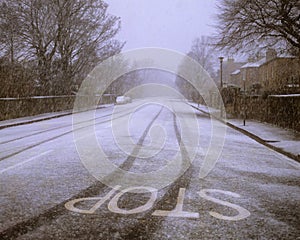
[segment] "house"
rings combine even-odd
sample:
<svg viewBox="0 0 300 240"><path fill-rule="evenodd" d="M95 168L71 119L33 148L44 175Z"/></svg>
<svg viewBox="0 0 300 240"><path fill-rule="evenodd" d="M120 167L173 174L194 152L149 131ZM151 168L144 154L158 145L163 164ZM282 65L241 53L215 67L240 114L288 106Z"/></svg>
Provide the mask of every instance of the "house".
<svg viewBox="0 0 300 240"><path fill-rule="evenodd" d="M225 87L229 84L231 83L231 73L237 70L246 63L244 62L237 62L233 59L235 58L228 58L227 60L223 62L222 72L222 76L223 86ZM218 71L216 82L220 85L220 71Z"/></svg>
<svg viewBox="0 0 300 240"><path fill-rule="evenodd" d="M236 86L240 88L241 88L242 85L243 87L243 83L241 75L241 71L242 70L238 69L236 70L230 74L230 79L229 84L232 85Z"/></svg>
<svg viewBox="0 0 300 240"><path fill-rule="evenodd" d="M234 71L230 75L230 83L236 85L242 89L245 87L246 92L250 94L262 94L264 91L276 93L299 93L300 89L300 59L293 56L285 55L278 55L274 49L268 49L265 57L261 58L256 61L250 60L239 69Z"/></svg>
<svg viewBox="0 0 300 240"><path fill-rule="evenodd" d="M300 59L293 56L287 55L276 55L271 57L267 55L267 61L259 67L259 74L260 80L265 91L276 93L300 93Z"/></svg>
<svg viewBox="0 0 300 240"><path fill-rule="evenodd" d="M245 87L246 92L254 94L259 94L261 90L261 86L262 84L259 75L259 69L267 60L265 56L257 61L247 63L240 68L241 73L240 74L241 79L240 84L242 81L243 87L244 88Z"/></svg>

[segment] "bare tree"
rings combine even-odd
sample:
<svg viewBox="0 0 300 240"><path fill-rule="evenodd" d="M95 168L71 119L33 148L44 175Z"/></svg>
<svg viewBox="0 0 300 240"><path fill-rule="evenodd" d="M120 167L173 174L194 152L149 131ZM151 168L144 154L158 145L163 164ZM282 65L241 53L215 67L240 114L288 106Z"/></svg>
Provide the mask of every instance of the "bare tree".
<svg viewBox="0 0 300 240"><path fill-rule="evenodd" d="M294 53L300 54L300 5L299 0L271 0L267 1L263 0L222 0L218 7L220 12L220 14L216 16L218 21L216 39L216 46L222 49L234 52L251 51L268 47L275 47L278 49L286 49L293 50Z"/></svg>
<svg viewBox="0 0 300 240"><path fill-rule="evenodd" d="M90 69L90 63L103 61L105 59L120 52L123 46L124 45L112 38L119 32L120 26L119 18L107 14L107 9L108 5L102 1L95 0L75 1L66 0L62 1L58 1L59 8L58 23L62 30L57 39L60 71L62 76L66 82L71 83L72 78L75 80L81 77L78 73L87 73Z"/></svg>
<svg viewBox="0 0 300 240"><path fill-rule="evenodd" d="M0 49L1 57L3 57L7 59L13 64L20 56L21 51L22 47L24 47L22 42L20 38L20 32L21 24L15 11L15 4L10 2L9 6L5 1L1 1L0 6L0 29L1 33L0 38Z"/></svg>
<svg viewBox="0 0 300 240"><path fill-rule="evenodd" d="M190 76L190 79L194 79L194 82L205 85L202 77L207 75L203 72L204 70L213 78L215 75L214 64L216 57L215 51L212 45L212 41L211 37L205 36L201 36L200 38L196 38L192 43L191 49L187 55L187 57L183 59L183 61L179 67L179 71L184 72L188 70L186 74ZM201 98L199 94L193 86L188 82L178 75L175 82L177 86L183 95L188 98L197 101ZM203 69L200 73L199 68L195 69L191 69L190 66L192 59L201 65Z"/></svg>
<svg viewBox="0 0 300 240"><path fill-rule="evenodd" d="M215 54L214 49L212 46L212 41L211 37L206 36L202 36L199 38L197 38L193 41L190 52L189 51L188 56L192 58L200 64L210 75L214 75L214 67L213 69L215 58L216 58Z"/></svg>
<svg viewBox="0 0 300 240"><path fill-rule="evenodd" d="M108 5L101 0L2 0L2 4L7 5L8 12L12 13L20 27L13 34L18 36L17 40L23 43L23 47L18 51L23 54L25 60L34 62L36 67L37 79L42 89L49 94L69 94L72 89L72 85L79 84L85 75L99 62L119 52L122 48L123 44L113 39L120 28L120 21L118 17L112 16L107 13ZM1 23L9 21L10 14L1 15ZM10 33L12 28L3 26L4 32ZM1 41L8 45L9 41Z"/></svg>

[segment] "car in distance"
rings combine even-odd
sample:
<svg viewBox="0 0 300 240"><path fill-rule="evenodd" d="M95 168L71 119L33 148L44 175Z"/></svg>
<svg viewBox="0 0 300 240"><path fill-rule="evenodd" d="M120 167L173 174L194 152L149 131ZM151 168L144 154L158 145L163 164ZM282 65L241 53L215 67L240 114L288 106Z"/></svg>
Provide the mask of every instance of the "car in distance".
<svg viewBox="0 0 300 240"><path fill-rule="evenodd" d="M131 98L127 96L118 96L116 99L116 104L120 105L121 104L131 103Z"/></svg>

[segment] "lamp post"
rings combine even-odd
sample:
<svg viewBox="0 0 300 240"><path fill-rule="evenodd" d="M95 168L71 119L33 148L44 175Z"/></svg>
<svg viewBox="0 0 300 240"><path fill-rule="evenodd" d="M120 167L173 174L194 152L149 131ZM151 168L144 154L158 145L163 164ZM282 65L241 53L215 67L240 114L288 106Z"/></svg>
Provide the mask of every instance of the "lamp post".
<svg viewBox="0 0 300 240"><path fill-rule="evenodd" d="M220 63L220 87L221 93L220 91L221 98L221 102L222 100L222 96L221 92L222 94L223 82L223 61L224 57L220 56L222 57L219 57ZM220 111L221 119L223 116L223 108L222 106L223 104L220 105L221 109L221 113Z"/></svg>
<svg viewBox="0 0 300 240"><path fill-rule="evenodd" d="M224 57L220 56L222 57L219 57L220 63L220 82L221 86L220 84L221 88L222 90L223 84L223 75L222 77L223 73L223 61Z"/></svg>
<svg viewBox="0 0 300 240"><path fill-rule="evenodd" d="M245 126L246 122L246 86L245 88L246 82L246 68L243 73L243 126Z"/></svg>

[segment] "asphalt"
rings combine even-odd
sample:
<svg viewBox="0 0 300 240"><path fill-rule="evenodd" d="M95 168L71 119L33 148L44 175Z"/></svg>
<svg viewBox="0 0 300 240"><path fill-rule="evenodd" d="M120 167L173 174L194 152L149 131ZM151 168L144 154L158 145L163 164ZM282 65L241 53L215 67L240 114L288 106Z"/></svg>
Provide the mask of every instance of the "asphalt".
<svg viewBox="0 0 300 240"><path fill-rule="evenodd" d="M289 129L284 129L274 125L249 119L245 119L245 126L243 119L230 118L226 118L222 119L219 118L219 120L223 122L228 126L244 134L267 147L268 147L288 157L300 162L300 133ZM218 119L216 116L217 115L213 114L214 109L209 109L203 105L199 105L195 103L189 103L189 105L203 113Z"/></svg>
<svg viewBox="0 0 300 240"><path fill-rule="evenodd" d="M293 131L289 129L284 129L267 123L259 122L254 120L246 119L244 127L243 119L228 118L224 119L218 119L228 126L244 134L258 142L288 157L300 162L300 133ZM0 122L0 129L32 123L51 119L73 114L71 109L66 111L48 113L25 117L1 121ZM201 112L210 116L217 118L211 114L212 110L203 105L199 105L195 103L189 103L189 105ZM97 108L102 108L107 107L112 105L110 103L106 105L101 105Z"/></svg>
<svg viewBox="0 0 300 240"><path fill-rule="evenodd" d="M216 127L224 126L227 130L221 146L222 152L214 168L206 178L200 178L199 174L205 160L206 153L213 145L211 139L220 139L219 133L213 134L212 120L206 115L180 102L171 102L175 109L183 110L184 120L180 122L179 117L167 108L162 109L160 104L145 104L145 100L103 109L95 112L95 124L91 127L110 161L125 170L135 173L152 173L154 183L160 183L184 163L190 162L190 166L186 172L169 185L152 193L149 184L141 181L134 185L141 186L148 192L142 193L133 191L117 176L106 180L118 180L112 185L126 188L124 193L96 180L84 165L79 154L87 154L78 150L87 150L93 154L97 148L86 148L91 144L89 130L89 122L72 125L72 115L42 122L3 129L1 137L2 146L1 155L6 160L0 161L0 180L1 184L0 239L136 239L298 239L300 232L298 224L300 210L299 201L300 197L299 184L300 175L298 163L256 142L247 136L214 120ZM190 142L180 145L182 134L191 128L196 112L198 127L199 139L199 146L192 162L190 155ZM179 152L184 157L181 165L168 166L166 173L161 177L154 173L158 169L163 169ZM138 157L149 146L148 150L157 149L161 146L159 139L166 136L162 150L147 159ZM155 126L161 126L166 134L155 137ZM94 213L77 212L91 209L94 204ZM98 160L103 159L97 154L89 155ZM132 149L130 140L138 144ZM120 131L124 129L129 133Z"/></svg>

